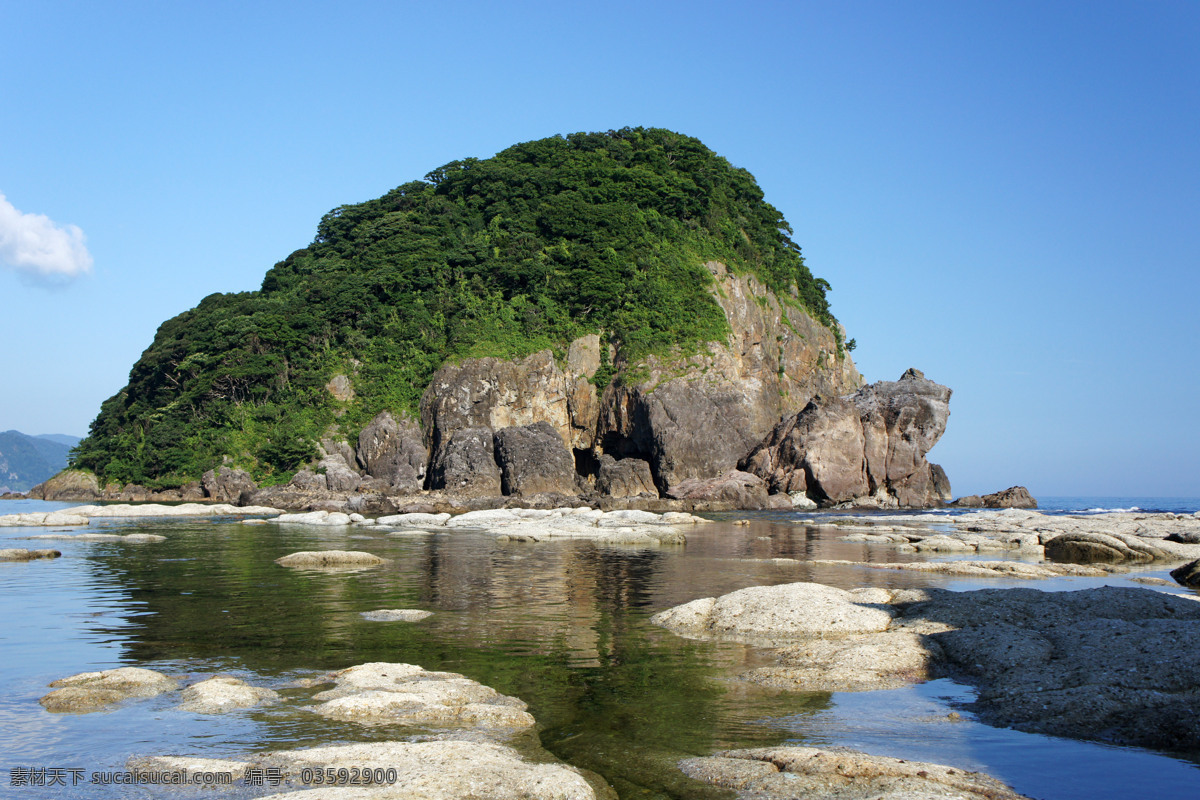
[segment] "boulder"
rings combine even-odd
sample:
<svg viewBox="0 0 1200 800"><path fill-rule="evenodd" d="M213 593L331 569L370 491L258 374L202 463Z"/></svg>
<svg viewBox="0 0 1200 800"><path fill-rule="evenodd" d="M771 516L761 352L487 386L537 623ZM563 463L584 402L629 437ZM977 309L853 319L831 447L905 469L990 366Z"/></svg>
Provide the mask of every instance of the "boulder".
<svg viewBox="0 0 1200 800"><path fill-rule="evenodd" d="M947 504L957 508L984 508L984 503L982 497L978 495L970 495L958 498Z"/></svg>
<svg viewBox="0 0 1200 800"><path fill-rule="evenodd" d="M679 483L668 492L668 496L676 499L698 501L741 509L762 509L772 507L773 503L768 496L767 483L760 478L749 473L731 470L716 478L705 479L689 478ZM791 508L791 502L788 498L786 506Z"/></svg>
<svg viewBox="0 0 1200 800"><path fill-rule="evenodd" d="M375 662L352 667L334 674L335 688L316 694L313 699L321 702L311 710L331 719L371 723L394 723L440 728L522 729L531 727L535 722L522 701L499 693L489 687L455 673L431 672L411 664Z"/></svg>
<svg viewBox="0 0 1200 800"><path fill-rule="evenodd" d="M1200 560L1196 560L1171 571L1171 575L1179 584L1192 589L1200 589Z"/></svg>
<svg viewBox="0 0 1200 800"><path fill-rule="evenodd" d="M49 711L84 713L102 710L116 703L132 698L147 698L178 688L176 680L156 671L131 667L126 667L103 671L83 673L55 681L48 686L57 690L40 698L39 703Z"/></svg>
<svg viewBox="0 0 1200 800"><path fill-rule="evenodd" d="M1128 535L1123 536L1086 532L1071 532L1056 536L1044 543L1045 557L1057 561L1082 564L1095 563L1145 563L1160 559L1170 558L1170 554L1148 542Z"/></svg>
<svg viewBox="0 0 1200 800"><path fill-rule="evenodd" d="M257 485L246 471L239 469L232 469L227 466L222 466L215 470L209 470L203 474L201 482L205 496L218 502L227 503L237 505L241 503L244 494L248 502L251 494L257 489Z"/></svg>
<svg viewBox="0 0 1200 800"><path fill-rule="evenodd" d="M981 498L983 506L989 508L1005 508L1036 509L1039 505L1024 486L1014 486L1002 491L986 495Z"/></svg>
<svg viewBox="0 0 1200 800"><path fill-rule="evenodd" d="M31 488L27 494L29 498L56 501L96 500L100 498L102 493L96 476L91 471L68 469L61 472L46 481Z"/></svg>
<svg viewBox="0 0 1200 800"><path fill-rule="evenodd" d="M573 494L575 490L575 477L574 460L557 431L547 422L542 421L529 425L504 428L494 434L495 459L501 470L501 489L505 495L531 495L546 492Z"/></svg>
<svg viewBox="0 0 1200 800"><path fill-rule="evenodd" d="M501 472L496 463L492 429L485 427L473 427L456 430L448 441L437 450L430 471L430 489L443 489L448 493L463 497L488 497L501 495Z"/></svg>
<svg viewBox="0 0 1200 800"><path fill-rule="evenodd" d="M705 264L713 278L709 291L724 313L731 332L724 342L710 342L703 352L686 358L650 357L640 361L633 373L647 375L641 382L607 386L602 397L598 436L603 451L617 458L636 457L649 461L658 489L665 492L687 478L710 478L738 468L738 462L783 416L796 413L816 394L835 396L856 390L863 382L848 355L838 346L837 335L793 304L783 302L753 275L733 275L719 261Z"/></svg>
<svg viewBox="0 0 1200 800"><path fill-rule="evenodd" d="M864 461L864 432L856 406L846 398L816 398L798 414L780 422L741 462L741 468L765 480L771 492L788 494L803 492L822 506L830 506L868 495Z"/></svg>
<svg viewBox="0 0 1200 800"><path fill-rule="evenodd" d="M280 701L280 695L273 690L252 686L244 681L230 676L218 675L190 686L181 693L181 710L204 714L216 714Z"/></svg>
<svg viewBox="0 0 1200 800"><path fill-rule="evenodd" d="M705 637L711 636L760 641L765 639L785 641L802 636L880 632L886 630L892 621L893 612L864 604L851 592L815 583L795 583L766 587L750 587L716 598L702 598L651 616L651 622L681 634Z"/></svg>
<svg viewBox="0 0 1200 800"><path fill-rule="evenodd" d="M850 397L817 397L797 414L783 420L741 460L739 467L766 480L773 493L793 494L802 492L822 506L866 500L877 506L925 507L950 501L950 483L942 467L928 462L925 456L944 432L949 413L950 389L926 379L920 371L910 368L897 382L882 381L864 387Z"/></svg>
<svg viewBox="0 0 1200 800"><path fill-rule="evenodd" d="M626 458L618 460L607 454L602 454L599 461L595 487L600 494L612 497L634 497L641 496L658 497L659 493L654 483L648 462L638 458Z"/></svg>
<svg viewBox="0 0 1200 800"><path fill-rule="evenodd" d="M352 469L342 454L335 453L323 457L317 464L317 473L323 472L328 489L332 492L339 493L350 493L356 491L362 483L362 478L356 471Z"/></svg>
<svg viewBox="0 0 1200 800"><path fill-rule="evenodd" d="M449 444L460 430L486 428L491 431L543 422L549 424L570 447L591 447L595 428L595 410L588 407L588 391L594 392L585 376L572 376L558 367L551 350L545 350L516 361L493 358L470 359L443 367L434 375L421 400L421 424L430 453L431 473L445 463Z"/></svg>
<svg viewBox="0 0 1200 800"><path fill-rule="evenodd" d="M356 453L357 464L370 476L384 480L390 486L403 491L415 491L420 489L424 481L428 459L428 455L419 423L405 414L400 414L398 420L387 411L382 411L374 417L359 435Z"/></svg>

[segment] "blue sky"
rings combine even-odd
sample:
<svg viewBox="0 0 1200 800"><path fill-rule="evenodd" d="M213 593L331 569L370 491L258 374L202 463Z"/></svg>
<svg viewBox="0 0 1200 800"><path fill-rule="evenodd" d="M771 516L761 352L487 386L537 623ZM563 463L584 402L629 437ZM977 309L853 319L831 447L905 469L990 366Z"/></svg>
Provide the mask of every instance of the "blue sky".
<svg viewBox="0 0 1200 800"><path fill-rule="evenodd" d="M561 133L645 125L686 132L753 174L792 225L812 271L831 282L833 309L859 344L854 358L868 380L895 379L910 365L954 389L950 426L930 458L945 465L957 495L1026 483L1035 494L1200 495L1200 314L1200 3L1176 2L469 3L0 2L0 289L5 388L0 397L0 429L83 434L102 401L119 389L159 323L212 293L256 289L269 266L311 241L320 216L337 205L370 199L455 158L488 156L513 143Z"/></svg>

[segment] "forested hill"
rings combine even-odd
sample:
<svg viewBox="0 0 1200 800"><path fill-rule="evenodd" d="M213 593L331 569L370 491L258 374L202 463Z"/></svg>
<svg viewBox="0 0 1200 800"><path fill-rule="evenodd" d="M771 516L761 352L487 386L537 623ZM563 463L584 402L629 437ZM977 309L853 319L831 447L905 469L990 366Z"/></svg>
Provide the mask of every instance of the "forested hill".
<svg viewBox="0 0 1200 800"><path fill-rule="evenodd" d="M675 348L685 351L727 336L727 322L712 296L704 260L721 260L733 271L750 273L836 331L825 294L829 284L811 275L779 212L766 201L753 176L710 151L698 140L665 130L640 128L554 137L513 146L491 158L454 161L366 203L338 207L321 219L314 242L268 270L260 291L208 296L199 306L165 322L131 371L128 386L104 403L73 463L96 471L103 480L167 487L198 476L228 456L267 483L283 479L314 455L318 437L334 422L352 436L380 409L415 411L432 373L449 359L484 356L518 357L550 346L560 353L568 341L585 333L597 333L618 347L617 365ZM325 386L337 374L348 376L355 397L338 400Z"/></svg>

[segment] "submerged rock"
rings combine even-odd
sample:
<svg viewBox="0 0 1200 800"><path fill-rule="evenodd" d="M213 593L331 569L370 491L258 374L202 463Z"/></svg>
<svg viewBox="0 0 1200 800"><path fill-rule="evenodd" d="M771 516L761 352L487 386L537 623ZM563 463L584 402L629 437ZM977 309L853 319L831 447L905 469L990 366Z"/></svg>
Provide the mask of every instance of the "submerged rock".
<svg viewBox="0 0 1200 800"><path fill-rule="evenodd" d="M1168 750L1200 750L1200 718L1189 712L1200 703L1200 663L1180 643L1200 637L1200 604L1188 598L1139 588L1104 587L1073 592L1042 592L1031 589L995 589L961 592L942 590L814 590L812 583L747 589L682 605L654 616L651 621L681 633L769 644L778 648L779 665L750 671L744 677L770 685L810 690L875 688L893 681L946 676L975 684L980 690L974 706L984 721L1034 732ZM855 615L868 610L883 616L859 623Z"/></svg>
<svg viewBox="0 0 1200 800"><path fill-rule="evenodd" d="M276 559L276 563L284 567L303 568L323 568L364 567L375 566L386 563L385 559L370 553L359 551L328 550L326 551L301 551Z"/></svg>
<svg viewBox="0 0 1200 800"><path fill-rule="evenodd" d="M380 609L372 611L361 612L360 616L369 621L389 621L416 622L434 615L431 611L415 609Z"/></svg>
<svg viewBox="0 0 1200 800"><path fill-rule="evenodd" d="M279 702L280 696L273 690L252 686L244 681L233 677L218 675L195 684L183 690L181 710L204 714L214 714L225 713L234 709L247 708L267 703Z"/></svg>
<svg viewBox="0 0 1200 800"><path fill-rule="evenodd" d="M41 549L33 550L21 548L8 548L4 549L0 549L0 561L18 561L47 560L59 558L62 555L60 551L51 549Z"/></svg>
<svg viewBox="0 0 1200 800"><path fill-rule="evenodd" d="M40 698L39 703L49 711L86 713L103 709L127 699L150 697L179 688L176 680L156 671L132 667L126 667L103 671L82 673L55 681L48 686L57 690Z"/></svg>
<svg viewBox="0 0 1200 800"><path fill-rule="evenodd" d="M709 784L734 790L745 800L901 800L1027 800L1006 785L988 776L943 765L876 756L846 749L825 749L796 746L724 751L709 757L686 759L679 765L686 775Z"/></svg>
<svg viewBox="0 0 1200 800"><path fill-rule="evenodd" d="M313 696L323 702L311 710L325 717L364 723L398 723L424 727L514 730L528 728L534 724L534 719L525 709L525 703L456 673L430 672L412 664L374 662L349 668L333 675L336 687Z"/></svg>

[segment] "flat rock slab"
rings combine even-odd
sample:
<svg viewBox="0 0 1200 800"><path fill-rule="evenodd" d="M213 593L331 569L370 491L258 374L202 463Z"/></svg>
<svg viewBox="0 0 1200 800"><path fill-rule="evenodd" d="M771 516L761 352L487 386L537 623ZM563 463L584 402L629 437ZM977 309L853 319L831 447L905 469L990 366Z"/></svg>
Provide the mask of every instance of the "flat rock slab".
<svg viewBox="0 0 1200 800"><path fill-rule="evenodd" d="M535 722L521 700L498 693L493 689L456 673L430 672L412 664L374 662L353 667L331 675L337 687L314 695L314 700L323 701L311 710L326 717L369 724L395 723L432 728L469 728L509 731L531 727Z"/></svg>
<svg viewBox="0 0 1200 800"><path fill-rule="evenodd" d="M146 698L177 689L178 681L154 670L130 667L125 667L105 671L83 673L55 681L48 686L57 690L42 697L38 702L49 711L85 713L105 709L115 704L131 698Z"/></svg>
<svg viewBox="0 0 1200 800"><path fill-rule="evenodd" d="M1184 643L1200 638L1200 603L1189 597L1130 587L1103 587L1072 592L1045 592L1021 588L956 592L945 590L859 590L848 593L811 584L758 587L681 605L652 617L652 621L679 633L750 642L776 648L777 665L748 671L745 678L769 685L802 690L862 690L937 677L950 677L979 687L975 708L983 721L1033 732L1175 751L1200 751L1200 662ZM847 606L888 616L863 622L846 611Z"/></svg>
<svg viewBox="0 0 1200 800"><path fill-rule="evenodd" d="M386 622L390 621L415 622L425 619L433 615L432 611L413 609L381 609L373 611L362 612L360 616L369 621L377 621Z"/></svg>
<svg viewBox="0 0 1200 800"><path fill-rule="evenodd" d="M51 549L41 549L8 548L4 549L0 549L0 561L18 561L49 560L58 558L62 555L60 551Z"/></svg>
<svg viewBox="0 0 1200 800"><path fill-rule="evenodd" d="M320 788L270 795L269 800L459 800L467 798L482 800L597 800L596 792L577 770L561 764L533 763L523 760L512 748L492 742L451 741L361 743L272 753L262 763L280 768L295 778L306 768L321 769L395 770L397 782L388 786Z"/></svg>
<svg viewBox="0 0 1200 800"><path fill-rule="evenodd" d="M23 526L64 526L87 525L92 518L135 518L245 516L277 515L282 511L276 508L259 506L236 506L228 504L185 503L178 505L146 504L85 505L49 512L38 512L0 516L0 527Z"/></svg>
<svg viewBox="0 0 1200 800"><path fill-rule="evenodd" d="M726 751L704 758L685 759L680 766L686 775L713 785L734 790L746 800L905 800L1028 800L1006 785L988 776L943 765L895 759L852 751L786 746L782 747Z"/></svg>
<svg viewBox="0 0 1200 800"><path fill-rule="evenodd" d="M57 540L87 542L115 542L138 543L154 543L166 541L166 537L156 534L139 533L125 534L87 533L76 534L62 533L53 533L51 534L41 534L27 537L32 540Z"/></svg>
<svg viewBox="0 0 1200 800"><path fill-rule="evenodd" d="M204 714L217 714L279 701L280 697L274 690L258 687L254 687L242 680L228 676L215 676L183 689L182 696L181 710Z"/></svg>
<svg viewBox="0 0 1200 800"><path fill-rule="evenodd" d="M349 514L324 510L310 512L281 514L267 521L283 524L331 526L346 526L352 524L353 520Z"/></svg>
<svg viewBox="0 0 1200 800"><path fill-rule="evenodd" d="M359 551L328 550L324 551L300 551L274 560L281 566L294 568L325 569L360 568L376 566L384 564L387 560L370 553Z"/></svg>
<svg viewBox="0 0 1200 800"><path fill-rule="evenodd" d="M814 560L806 563L824 565L851 566L872 569L925 572L929 573L978 577L998 577L1022 579L1042 579L1067 576L1078 577L1102 577L1112 574L1112 569L1074 564L1057 564L1049 563L1037 564L1015 561L982 561L969 560L937 562L902 562L898 563L860 562L840 560Z"/></svg>

